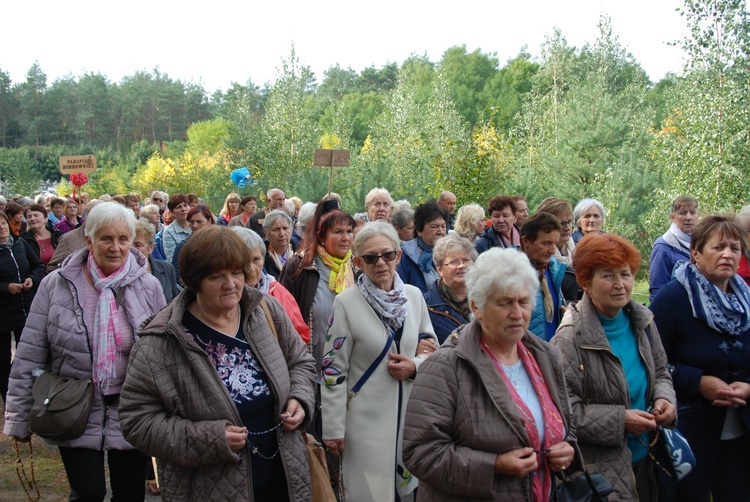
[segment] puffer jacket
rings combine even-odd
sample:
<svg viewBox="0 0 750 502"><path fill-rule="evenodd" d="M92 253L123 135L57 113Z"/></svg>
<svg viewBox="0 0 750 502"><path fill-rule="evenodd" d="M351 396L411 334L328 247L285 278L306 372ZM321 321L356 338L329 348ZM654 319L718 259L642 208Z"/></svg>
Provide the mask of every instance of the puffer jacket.
<svg viewBox="0 0 750 502"><path fill-rule="evenodd" d="M632 466L632 456L627 444L627 435L625 429L625 411L630 408L630 397L624 369L619 358L613 354L593 304L585 293L581 301L569 305L559 328L551 343L560 349L580 448L589 471L602 473L612 484L614 489L612 500L637 501ZM667 365L667 357L651 312L645 307L632 300L625 308L635 332L641 357L647 369L648 386L646 402L651 404L658 399L664 399L673 404L676 400L671 377Z"/></svg>
<svg viewBox="0 0 750 502"><path fill-rule="evenodd" d="M404 432L404 459L406 467L419 479L418 501L531 501L532 479L529 475L522 479L493 473L497 455L531 445L521 417L505 384L490 357L480 348L481 326L474 320L453 333L439 349L423 362L418 371L407 407ZM554 402L561 414L566 432L565 440L574 444L575 440L565 380L558 350L528 331L522 340L537 362Z"/></svg>
<svg viewBox="0 0 750 502"><path fill-rule="evenodd" d="M125 437L144 453L158 458L159 477L163 499L173 501L253 501L251 454L246 447L239 455L231 451L225 437L225 426L231 425L243 426L239 413L224 384L205 353L185 330L181 321L185 310L196 296L190 290L184 290L170 305L155 316L139 332L139 341L132 350L128 372L121 395L120 416ZM241 300L244 314L242 321L243 331L267 375L274 391L277 409L283 410L291 397L301 402L306 415L305 422L298 431L288 432L278 428L279 449L289 488L290 501L312 501L307 453L300 432L313 416L315 363L279 303L274 299L246 286ZM261 298L265 298L274 320L278 341L272 333L260 304Z"/></svg>
<svg viewBox="0 0 750 502"><path fill-rule="evenodd" d="M78 298L82 298L85 279L83 270L90 250L84 249L71 255L63 262L63 266L43 279L36 295L12 366L5 417L4 434L22 438L30 436L28 417L33 403L32 388L33 384L32 371L38 368L50 370L53 374L87 380L92 377L91 326L86 325L84 312ZM146 259L132 247L130 256L131 270L120 285L124 289L120 306L125 312L134 333L138 326L165 305L164 295L157 279L148 273ZM122 438L117 407L104 405L101 395L97 391L84 435L71 441L45 440L53 445L100 450L126 450L134 448Z"/></svg>

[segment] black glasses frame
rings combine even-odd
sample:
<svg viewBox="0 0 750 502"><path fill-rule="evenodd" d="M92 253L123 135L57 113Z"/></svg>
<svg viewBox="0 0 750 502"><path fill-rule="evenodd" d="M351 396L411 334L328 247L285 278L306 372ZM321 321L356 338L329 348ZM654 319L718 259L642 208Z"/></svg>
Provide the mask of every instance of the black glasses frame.
<svg viewBox="0 0 750 502"><path fill-rule="evenodd" d="M381 257L386 263L391 262L395 260L397 255L397 251L393 250L378 255L372 254L362 255L361 258L365 263L369 265L375 265Z"/></svg>

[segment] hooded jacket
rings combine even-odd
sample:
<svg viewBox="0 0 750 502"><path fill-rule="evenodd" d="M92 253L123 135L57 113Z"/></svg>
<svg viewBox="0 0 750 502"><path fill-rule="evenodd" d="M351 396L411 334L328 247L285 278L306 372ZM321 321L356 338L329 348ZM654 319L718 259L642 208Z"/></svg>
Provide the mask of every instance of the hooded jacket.
<svg viewBox="0 0 750 502"><path fill-rule="evenodd" d="M612 484L614 489L613 500L628 501L637 501L632 464L632 456L627 444L627 434L625 430L625 411L630 408L630 398L625 373L619 358L614 355L590 298L585 293L581 301L569 305L559 328L551 343L560 348L580 448L589 471L602 473ZM651 312L643 306L631 300L624 308L628 314L637 339L639 352L647 370L648 386L646 402L651 404L658 399L664 399L673 404L677 403L667 363L667 357Z"/></svg>
<svg viewBox="0 0 750 502"><path fill-rule="evenodd" d="M159 477L163 499L174 501L234 500L253 501L252 458L247 447L237 454L229 448L225 435L226 425L243 425L238 411L224 384L206 354L185 330L182 320L185 310L196 296L190 290L184 290L171 304L156 315L138 333L140 339L132 351L127 376L121 395L121 417L124 436L144 453L158 458ZM241 302L243 309L242 330L267 375L275 395L277 409L283 411L291 397L300 402L305 412L305 422L294 432L277 429L279 449L289 488L290 501L312 501L309 469L306 448L300 432L313 416L314 402L314 361L277 301L245 285ZM265 298L274 320L278 341L274 336L260 304L261 298Z"/></svg>
<svg viewBox="0 0 750 502"><path fill-rule="evenodd" d="M90 250L84 249L69 256L60 268L43 279L35 298L12 366L4 426L4 434L22 438L29 437L29 413L33 404L32 388L33 384L32 372L38 368L45 369L57 375L81 379L92 378L92 326L87 326L81 303L85 279L84 269ZM124 289L120 309L124 309L134 333L138 326L165 305L164 295L157 279L147 272L146 259L131 247L131 269L119 286ZM100 450L121 450L134 449L121 436L117 405L105 406L100 392L96 392L85 433L80 437L69 441L45 440L53 445Z"/></svg>

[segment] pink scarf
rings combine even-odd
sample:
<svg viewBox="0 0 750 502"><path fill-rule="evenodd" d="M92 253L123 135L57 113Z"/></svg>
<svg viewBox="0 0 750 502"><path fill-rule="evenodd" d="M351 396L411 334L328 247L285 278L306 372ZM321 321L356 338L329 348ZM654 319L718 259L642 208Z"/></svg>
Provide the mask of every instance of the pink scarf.
<svg viewBox="0 0 750 502"><path fill-rule="evenodd" d="M116 362L120 356L121 341L120 336L120 321L115 296L115 292L121 281L128 273L130 269L130 256L126 261L124 265L108 276L104 274L94 259L93 253L88 253L87 268L93 280L95 289L100 292L94 318L93 341L93 356L94 360L93 377L94 382L103 395L107 395L111 381L116 375Z"/></svg>
<svg viewBox="0 0 750 502"><path fill-rule="evenodd" d="M522 416L531 447L537 451L546 450L564 439L564 428L561 415L552 400L550 393L535 359L522 342L518 341L518 350L520 358L534 388L541 405L544 423L545 437L543 448L533 415L507 376L499 362L483 337L482 338L482 348L489 355L507 386L515 404ZM550 498L552 478L546 456L537 453L537 459L540 469L534 473L533 481L534 501L547 502ZM543 466L545 473L542 480L540 474Z"/></svg>

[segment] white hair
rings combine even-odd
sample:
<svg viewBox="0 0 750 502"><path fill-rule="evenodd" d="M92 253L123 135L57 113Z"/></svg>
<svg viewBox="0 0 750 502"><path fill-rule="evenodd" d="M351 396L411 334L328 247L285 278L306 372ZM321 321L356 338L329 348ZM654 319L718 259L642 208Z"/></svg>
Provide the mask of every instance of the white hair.
<svg viewBox="0 0 750 502"><path fill-rule="evenodd" d="M390 224L383 221L366 222L357 233L354 240L354 246L357 255L360 255L360 251L363 244L370 238L381 235L385 236L390 239L393 244L395 250L401 249L399 237L394 227Z"/></svg>
<svg viewBox="0 0 750 502"><path fill-rule="evenodd" d="M240 226L234 226L229 228L238 235L248 247L251 251L260 250L263 257L265 258L266 252L266 247L263 239L254 231L248 228Z"/></svg>
<svg viewBox="0 0 750 502"><path fill-rule="evenodd" d="M603 222L606 217L606 211L604 207L598 200L591 198L585 198L578 202L575 207L573 211L573 219L577 227L579 226L579 220L582 215L589 209L593 206L595 206L599 209Z"/></svg>
<svg viewBox="0 0 750 502"><path fill-rule="evenodd" d="M274 210L268 213L266 216L262 226L265 232L269 232L275 222L280 218L285 220L289 224L290 228L292 224L292 218L283 210Z"/></svg>
<svg viewBox="0 0 750 502"><path fill-rule="evenodd" d="M530 263L528 258L525 254L514 249L502 249L495 247L481 254L467 274L466 281L469 299L474 303L479 310L484 310L488 298L498 292L527 292L530 296L533 308L540 285L538 275Z"/></svg>
<svg viewBox="0 0 750 502"><path fill-rule="evenodd" d="M123 223L127 224L130 230L131 238L131 243L136 235L136 220L133 211L118 203L114 202L103 202L96 205L88 212L85 222L84 231L85 236L95 239L97 232L106 226Z"/></svg>

